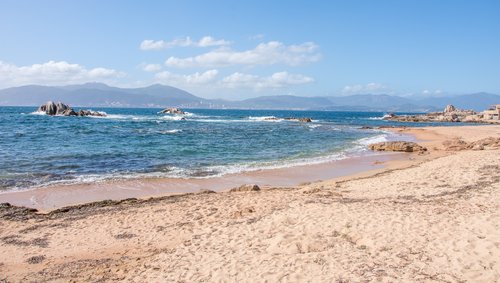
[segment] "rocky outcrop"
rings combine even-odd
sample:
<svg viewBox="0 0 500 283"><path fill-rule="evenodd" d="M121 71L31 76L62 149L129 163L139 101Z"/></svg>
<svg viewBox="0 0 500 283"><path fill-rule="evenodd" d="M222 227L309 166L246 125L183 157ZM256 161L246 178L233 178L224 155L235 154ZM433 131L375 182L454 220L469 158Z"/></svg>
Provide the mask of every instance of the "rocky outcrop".
<svg viewBox="0 0 500 283"><path fill-rule="evenodd" d="M369 149L376 151L386 151L407 152L422 152L427 151L427 148L421 146L416 143L412 142L398 141L394 141L390 142L382 142L368 145Z"/></svg>
<svg viewBox="0 0 500 283"><path fill-rule="evenodd" d="M169 114L184 115L185 113L184 111L178 108L174 108L176 107L172 108L167 108L159 112L159 114Z"/></svg>
<svg viewBox="0 0 500 283"><path fill-rule="evenodd" d="M230 189L230 192L245 192L256 191L260 191L260 187L258 185L254 184L253 185L245 184L247 185L242 185L242 186Z"/></svg>
<svg viewBox="0 0 500 283"><path fill-rule="evenodd" d="M494 138L496 137L491 137L468 143L460 139L447 140L443 143L444 149L448 151L474 150L483 150L496 149L500 149L500 137Z"/></svg>
<svg viewBox="0 0 500 283"><path fill-rule="evenodd" d="M38 107L38 112L44 112L48 115L53 116L57 115L62 116L98 116L102 117L106 116L106 113L97 111L89 110L80 110L76 113L72 108L65 104L60 102L55 103L55 102L50 101Z"/></svg>
<svg viewBox="0 0 500 283"><path fill-rule="evenodd" d="M447 105L443 112L435 112L426 114L414 115L400 115L384 116L383 119L386 120L402 122L479 122L480 120L474 118L477 113L472 110L463 110L455 108L453 105Z"/></svg>
<svg viewBox="0 0 500 283"><path fill-rule="evenodd" d="M97 111L89 110L80 110L76 113L78 117L79 116L94 116L105 117L106 115L106 113Z"/></svg>
<svg viewBox="0 0 500 283"><path fill-rule="evenodd" d="M61 115L67 110L71 108L67 105L60 102L54 103L56 102L50 101L48 101L48 102L40 106L38 109L39 112L44 112L48 115Z"/></svg>

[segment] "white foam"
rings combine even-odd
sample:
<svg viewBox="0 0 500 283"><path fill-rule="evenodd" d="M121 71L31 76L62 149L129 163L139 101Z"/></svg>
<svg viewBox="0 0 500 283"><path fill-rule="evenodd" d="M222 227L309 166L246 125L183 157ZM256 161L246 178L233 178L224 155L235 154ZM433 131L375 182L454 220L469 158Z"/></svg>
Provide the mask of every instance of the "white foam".
<svg viewBox="0 0 500 283"><path fill-rule="evenodd" d="M184 117L180 116L164 116L160 117L160 119L164 120L179 121L185 119Z"/></svg>
<svg viewBox="0 0 500 283"><path fill-rule="evenodd" d="M274 116L257 116L255 117L251 116L247 118L250 120L255 121L274 122L279 122L284 120L282 118L278 118Z"/></svg>
<svg viewBox="0 0 500 283"><path fill-rule="evenodd" d="M180 129L174 129L170 130L160 131L161 134L173 134L182 132L182 130Z"/></svg>
<svg viewBox="0 0 500 283"><path fill-rule="evenodd" d="M383 117L370 117L366 119L373 120L383 120Z"/></svg>
<svg viewBox="0 0 500 283"><path fill-rule="evenodd" d="M360 145L367 146L370 144L381 142L385 142L388 141L388 134L381 134L376 136L364 138L357 140L356 143Z"/></svg>
<svg viewBox="0 0 500 283"><path fill-rule="evenodd" d="M46 112L42 111L35 111L30 113L32 115L47 115Z"/></svg>

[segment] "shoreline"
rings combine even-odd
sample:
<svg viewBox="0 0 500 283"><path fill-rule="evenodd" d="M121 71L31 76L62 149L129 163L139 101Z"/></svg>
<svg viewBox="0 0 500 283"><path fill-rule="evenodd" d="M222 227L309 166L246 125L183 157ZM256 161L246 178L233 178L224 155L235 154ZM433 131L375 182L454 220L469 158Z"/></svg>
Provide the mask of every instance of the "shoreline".
<svg viewBox="0 0 500 283"><path fill-rule="evenodd" d="M74 206L107 200L115 201L132 198L146 199L174 195L192 194L205 190L224 192L244 184L255 184L265 189L280 187L300 187L305 184L344 180L361 176L367 176L389 170L407 167L448 154L441 151L431 150L424 155L420 155L409 153L383 152L370 152L357 156L351 156L343 159L314 164L300 165L281 168L260 170L229 174L217 177L196 179L170 178L149 178L110 180L93 183L53 185L23 190L8 191L0 193L0 203L8 203L12 205L38 209L41 213L65 207ZM454 139L453 127L411 127L389 128L383 129L392 132L391 140L396 140L398 135L404 140L413 140L429 148L437 149L444 140ZM481 126L459 126L473 131L474 127L493 127L489 125ZM475 138L473 134L465 137L465 141Z"/></svg>
<svg viewBox="0 0 500 283"><path fill-rule="evenodd" d="M185 178L151 177L126 179L108 180L89 183L63 184L57 184L17 190L11 190L0 192L0 203L9 203L13 205L33 208L46 212L63 207L107 200L118 200L130 198L148 198L199 192L201 190L209 190L217 192L223 192L235 187L245 184L255 184L263 188L282 187L294 187L302 184L315 182L353 175L376 170L383 170L387 164L397 161L404 161L414 156L410 154L391 152L373 152L368 150L360 153L348 153L344 158L309 164L246 171L238 173L231 173L208 178ZM415 140L414 136L410 134L400 134L390 131L389 141L399 138L406 140ZM388 132L385 128L382 132Z"/></svg>
<svg viewBox="0 0 500 283"><path fill-rule="evenodd" d="M110 281L115 280L141 282L176 281L200 282L241 281L250 278L259 281L301 281L328 282L334 280L345 282L373 281L388 282L401 281L494 282L500 278L499 214L500 192L500 148L477 150L445 151L441 142L460 136L464 141L471 142L487 137L500 138L500 126L473 126L473 128L455 127L429 128L401 128L393 130L405 134L414 132L430 153L425 155L409 154L413 159L387 162L384 168L294 187L272 188L245 192L197 193L115 201L102 201L67 207L46 213L20 207L0 205L0 261L0 281Z"/></svg>

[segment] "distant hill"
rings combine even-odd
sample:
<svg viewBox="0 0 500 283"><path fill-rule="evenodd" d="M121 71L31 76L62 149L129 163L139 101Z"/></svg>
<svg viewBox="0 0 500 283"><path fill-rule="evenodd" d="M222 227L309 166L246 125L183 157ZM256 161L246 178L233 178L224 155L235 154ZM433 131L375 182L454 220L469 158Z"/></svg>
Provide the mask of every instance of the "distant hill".
<svg viewBox="0 0 500 283"><path fill-rule="evenodd" d="M219 99L212 100L201 98L183 90L174 87L157 84L141 88L118 88L99 83L86 83L88 84L61 86L48 86L30 85L0 90L0 106L38 106L50 100L61 101L72 106L93 107L166 107L172 106L188 108L228 108L251 109L281 109L314 110L357 111L426 112L441 110L448 104L452 104L459 108L470 109L481 111L493 104L500 104L500 95L485 93L479 93L453 96L425 98L392 96L383 94L366 94L346 96L304 97L287 95L275 96L264 96L238 101L230 101Z"/></svg>
<svg viewBox="0 0 500 283"><path fill-rule="evenodd" d="M96 83L88 83L88 84L53 87L33 85L11 88L0 90L0 105L31 106L36 106L44 103L49 100L60 101L64 102L73 106L116 107L165 107L169 106L192 107L197 107L206 103L205 99L193 95L183 90L174 87L161 85L154 85L142 88L123 88L111 87L104 84Z"/></svg>

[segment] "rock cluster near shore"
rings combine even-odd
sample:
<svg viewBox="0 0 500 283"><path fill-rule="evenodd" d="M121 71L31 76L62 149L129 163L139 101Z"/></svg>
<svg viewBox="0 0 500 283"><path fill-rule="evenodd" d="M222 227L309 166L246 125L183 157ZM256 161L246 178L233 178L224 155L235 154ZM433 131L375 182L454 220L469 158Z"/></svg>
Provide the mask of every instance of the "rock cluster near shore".
<svg viewBox="0 0 500 283"><path fill-rule="evenodd" d="M386 151L407 152L424 152L428 149L413 142L397 141L392 141L394 142L382 142L368 145L369 149L376 151Z"/></svg>
<svg viewBox="0 0 500 283"><path fill-rule="evenodd" d="M56 102L48 101L48 102L40 106L37 111L40 112L45 112L46 115L53 116L57 116L55 115L62 116L98 116L102 117L106 116L106 113L97 111L89 110L80 110L77 112L67 105L61 102Z"/></svg>
<svg viewBox="0 0 500 283"><path fill-rule="evenodd" d="M485 122L480 118L475 111L471 110L464 110L455 108L453 105L447 105L443 112L435 112L426 114L414 115L387 115L384 120L396 121L401 122Z"/></svg>

